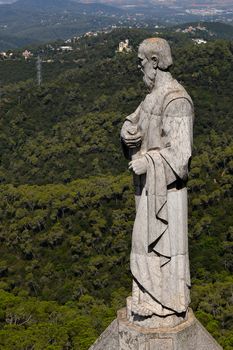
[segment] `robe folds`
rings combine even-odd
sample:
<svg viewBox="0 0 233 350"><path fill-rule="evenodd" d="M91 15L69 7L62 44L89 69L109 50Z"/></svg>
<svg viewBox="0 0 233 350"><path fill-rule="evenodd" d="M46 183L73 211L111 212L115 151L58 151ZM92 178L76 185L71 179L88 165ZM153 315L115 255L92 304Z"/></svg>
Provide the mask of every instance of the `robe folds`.
<svg viewBox="0 0 233 350"><path fill-rule="evenodd" d="M186 185L192 149L192 130L194 114L192 100L181 85L171 77L163 87L153 90L145 99L134 113L126 118L126 127L129 122L141 130L142 140L141 146L134 153L124 145L123 146L126 155L134 159L145 156L147 161L147 174L139 176L134 175L136 196L136 215L132 237L132 245L130 261L131 271L133 276L132 311L136 314L143 316L143 309L149 309L157 316L167 316L186 312L190 302L190 279L188 249L187 204L187 190Z"/></svg>

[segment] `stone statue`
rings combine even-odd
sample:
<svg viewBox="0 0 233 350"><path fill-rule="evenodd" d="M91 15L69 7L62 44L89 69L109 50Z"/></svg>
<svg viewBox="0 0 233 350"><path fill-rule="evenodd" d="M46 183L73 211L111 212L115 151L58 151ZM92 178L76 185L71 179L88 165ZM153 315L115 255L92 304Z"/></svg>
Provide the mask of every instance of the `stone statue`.
<svg viewBox="0 0 233 350"><path fill-rule="evenodd" d="M144 75L144 81L149 89L149 93L133 114L126 118L121 131L121 137L124 154L130 160L129 167L133 172L135 189L136 211L132 240L132 248L130 262L133 279L132 297L127 298L127 307L118 311L116 320L111 323L96 341L88 350L218 350L222 349L195 317L189 306L190 300L190 284L188 246L187 203L187 180L192 151L192 142L194 110L192 100L183 87L173 78L169 72L172 62L171 50L166 40L158 38L152 38L143 41L139 47L138 57L140 62L140 67Z"/></svg>
<svg viewBox="0 0 233 350"><path fill-rule="evenodd" d="M135 188L136 212L132 238L131 267L133 278L132 297L127 298L127 307L118 311L116 318L88 350L219 350L223 350L195 317L189 306L190 300L190 278L188 248L187 207L187 190L186 186L192 150L192 141L194 112L192 100L183 87L173 78L169 72L172 62L171 50L167 42L160 38L152 38L143 41L139 47L138 56L145 83L149 89L149 93L144 100L134 112L126 118L121 131L121 137L124 154L130 160L129 167L133 172Z"/></svg>
<svg viewBox="0 0 233 350"><path fill-rule="evenodd" d="M130 260L133 279L132 297L127 299L127 309L128 319L132 322L147 327L173 327L185 321L190 301L190 278L188 248L187 210L187 190L186 186L192 150L192 143L194 111L192 100L185 90L172 76L169 70L173 62L169 45L166 40L159 38L151 38L143 41L139 46L138 57L144 81L149 90L148 94L136 111L127 117L120 132L125 157L130 160L129 167L133 172L135 189L136 207L136 215L132 237L132 248Z"/></svg>

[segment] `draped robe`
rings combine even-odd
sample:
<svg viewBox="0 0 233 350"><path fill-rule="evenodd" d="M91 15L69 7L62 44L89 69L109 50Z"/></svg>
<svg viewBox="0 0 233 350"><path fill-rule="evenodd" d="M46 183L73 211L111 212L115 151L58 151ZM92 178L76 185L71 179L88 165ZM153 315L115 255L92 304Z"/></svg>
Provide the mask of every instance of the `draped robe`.
<svg viewBox="0 0 233 350"><path fill-rule="evenodd" d="M191 158L192 140L192 130L194 113L192 100L183 87L170 76L165 85L152 91L133 114L127 117L123 128L133 124L142 133L142 142L140 147L132 152L123 142L123 149L127 158L135 159L144 155L147 160L147 174L139 176L134 175L136 202L136 215L132 237L132 247L130 260L131 270L133 277L132 306L132 312L141 316L147 316L147 310L156 315L163 316L186 313L190 301L189 291L190 287L190 279L188 250L187 207L187 190L186 185L189 163Z"/></svg>

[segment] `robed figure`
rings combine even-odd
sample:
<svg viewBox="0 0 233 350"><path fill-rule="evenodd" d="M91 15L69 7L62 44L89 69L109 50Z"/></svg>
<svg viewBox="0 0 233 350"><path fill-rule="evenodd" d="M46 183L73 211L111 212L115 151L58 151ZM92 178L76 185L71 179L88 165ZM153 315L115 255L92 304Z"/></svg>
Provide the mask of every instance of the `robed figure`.
<svg viewBox="0 0 233 350"><path fill-rule="evenodd" d="M121 139L125 156L130 160L129 167L133 172L135 189L136 207L136 215L132 237L132 246L130 262L133 279L132 297L128 299L128 316L135 322L153 327L172 326L179 324L186 319L188 307L190 302L190 278L188 248L187 210L187 190L186 186L192 150L192 133L194 113L192 100L183 87L171 76L169 69L172 64L171 50L166 40L159 38L152 38L143 41L139 47L138 57L140 62L140 67L144 75L144 81L149 89L149 93L134 113L126 118L121 131Z"/></svg>

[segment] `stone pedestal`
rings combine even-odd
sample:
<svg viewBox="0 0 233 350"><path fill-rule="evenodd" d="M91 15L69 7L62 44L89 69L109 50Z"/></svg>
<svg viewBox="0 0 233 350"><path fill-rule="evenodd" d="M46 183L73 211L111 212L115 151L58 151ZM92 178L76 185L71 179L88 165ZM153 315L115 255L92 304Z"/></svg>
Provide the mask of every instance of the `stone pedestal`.
<svg viewBox="0 0 233 350"><path fill-rule="evenodd" d="M194 316L192 310L189 311L188 320L180 325L173 328L156 328L158 329L140 327L129 322L126 315L126 309L118 310L118 316L106 330L102 334L92 346L89 350L222 350L222 349L209 333L205 329Z"/></svg>

